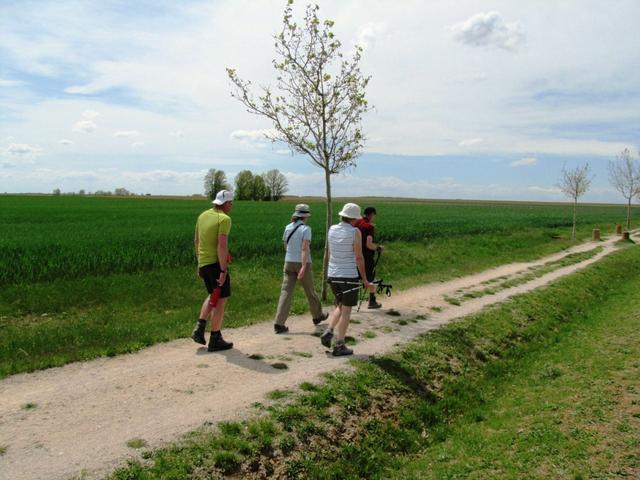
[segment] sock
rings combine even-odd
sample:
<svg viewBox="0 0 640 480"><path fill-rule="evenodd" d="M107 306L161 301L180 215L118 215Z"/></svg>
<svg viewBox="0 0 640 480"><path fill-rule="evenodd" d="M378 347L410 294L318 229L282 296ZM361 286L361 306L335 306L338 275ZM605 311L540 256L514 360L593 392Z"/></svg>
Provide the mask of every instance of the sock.
<svg viewBox="0 0 640 480"><path fill-rule="evenodd" d="M220 339L222 338L221 331L219 330L217 331L212 331L211 333L211 337L215 339Z"/></svg>
<svg viewBox="0 0 640 480"><path fill-rule="evenodd" d="M198 321L197 328L200 330L205 330L206 324L206 320L204 319L199 319Z"/></svg>
<svg viewBox="0 0 640 480"><path fill-rule="evenodd" d="M376 298L375 294L371 293L369 295L369 303L374 303L376 302Z"/></svg>

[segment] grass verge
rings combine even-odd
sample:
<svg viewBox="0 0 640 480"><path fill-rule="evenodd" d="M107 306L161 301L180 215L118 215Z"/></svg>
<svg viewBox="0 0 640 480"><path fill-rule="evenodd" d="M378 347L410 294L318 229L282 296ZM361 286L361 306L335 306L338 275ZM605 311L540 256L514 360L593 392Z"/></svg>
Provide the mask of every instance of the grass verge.
<svg viewBox="0 0 640 480"><path fill-rule="evenodd" d="M259 418L234 424L234 428L203 429L186 436L181 442L146 454L144 463L135 461L114 473L110 479L202 479L231 474L245 478L513 478L609 478L613 475L633 477L639 470L638 380L640 345L640 298L640 249L627 248L546 288L526 294L418 338L402 350L364 362L354 361L354 371L329 375L321 385L305 383L291 401L268 407Z"/></svg>
<svg viewBox="0 0 640 480"><path fill-rule="evenodd" d="M515 274L511 276L501 277L485 282L486 287L481 289L467 289L460 291L460 295L444 297L446 302L455 305L459 305L463 302L488 295L492 295L506 289L512 288L530 282L547 274L568 266L583 262L599 254L603 249L601 246L584 252L573 253L556 260L547 262L541 265L531 267L526 271Z"/></svg>

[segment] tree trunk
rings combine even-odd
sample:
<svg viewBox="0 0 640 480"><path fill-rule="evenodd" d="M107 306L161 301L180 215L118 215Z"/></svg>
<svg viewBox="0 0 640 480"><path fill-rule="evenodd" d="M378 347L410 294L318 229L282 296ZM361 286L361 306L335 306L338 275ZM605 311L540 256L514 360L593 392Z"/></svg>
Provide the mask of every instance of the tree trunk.
<svg viewBox="0 0 640 480"><path fill-rule="evenodd" d="M631 217L631 203L632 197L630 197L628 198L627 217L627 231L630 231L631 229L630 225Z"/></svg>
<svg viewBox="0 0 640 480"><path fill-rule="evenodd" d="M322 301L327 301L327 285L329 254L329 247L328 232L332 222L332 205L331 182L330 170L325 169L326 199L326 220L324 254L323 258L322 279L321 297Z"/></svg>
<svg viewBox="0 0 640 480"><path fill-rule="evenodd" d="M574 203L573 216L573 223L572 236L572 240L575 241L576 237L576 218L577 202L577 198Z"/></svg>

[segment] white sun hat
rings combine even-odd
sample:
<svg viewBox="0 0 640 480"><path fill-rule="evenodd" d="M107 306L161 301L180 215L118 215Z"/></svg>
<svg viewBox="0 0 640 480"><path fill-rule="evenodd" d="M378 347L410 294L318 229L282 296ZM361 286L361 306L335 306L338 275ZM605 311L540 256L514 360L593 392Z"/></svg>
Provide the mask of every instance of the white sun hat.
<svg viewBox="0 0 640 480"><path fill-rule="evenodd" d="M295 212L294 210L293 216L301 218L309 217L310 215L310 209L308 205L306 204L297 204L295 207Z"/></svg>
<svg viewBox="0 0 640 480"><path fill-rule="evenodd" d="M354 203L346 203L338 215L350 219L357 219L361 217L361 211L360 206Z"/></svg>
<svg viewBox="0 0 640 480"><path fill-rule="evenodd" d="M215 200L212 201L212 203L219 206L222 205L227 202L232 201L234 197L232 192L231 192L227 190L222 190L217 193Z"/></svg>

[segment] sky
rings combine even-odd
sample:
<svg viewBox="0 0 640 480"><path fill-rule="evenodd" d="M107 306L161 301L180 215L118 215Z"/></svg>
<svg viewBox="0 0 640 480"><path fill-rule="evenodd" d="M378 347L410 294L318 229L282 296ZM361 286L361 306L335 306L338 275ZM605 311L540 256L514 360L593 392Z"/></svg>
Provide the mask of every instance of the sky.
<svg viewBox="0 0 640 480"><path fill-rule="evenodd" d="M335 20L335 31L347 55L356 44L363 47L362 72L372 77L366 95L373 108L362 121L368 143L355 168L334 177L334 195L555 201L563 198L556 186L561 169L590 163L594 181L585 201L622 202L607 180L607 163L627 147L637 159L640 140L640 37L637 33L640 5L637 0L554 0L518 1L318 0L321 17ZM250 114L230 95L231 87L224 68L234 67L240 76L259 85L275 85L273 35L280 29L285 1L259 0L160 0L0 1L0 192L96 191L122 187L137 193L184 195L203 193L203 176L208 168L224 169L230 180L243 168L260 173L276 167L287 176L292 195L324 195L323 172L304 157L291 154L286 145L268 143L263 133L272 127L268 121ZM293 10L300 16L306 4L296 0Z"/></svg>

